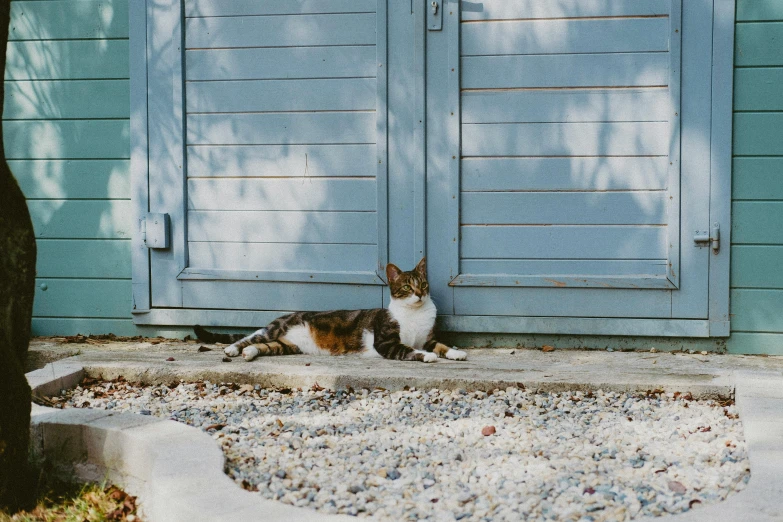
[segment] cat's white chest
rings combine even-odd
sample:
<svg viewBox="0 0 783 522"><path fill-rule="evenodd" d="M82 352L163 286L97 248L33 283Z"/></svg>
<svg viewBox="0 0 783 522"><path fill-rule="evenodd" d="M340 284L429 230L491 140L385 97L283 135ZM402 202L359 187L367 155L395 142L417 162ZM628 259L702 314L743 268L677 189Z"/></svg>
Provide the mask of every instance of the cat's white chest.
<svg viewBox="0 0 783 522"><path fill-rule="evenodd" d="M395 302L390 303L388 310L400 326L400 334L401 342L406 345L418 350L422 349L435 323L437 312L435 305L431 299L428 299L421 307L415 308L408 307Z"/></svg>

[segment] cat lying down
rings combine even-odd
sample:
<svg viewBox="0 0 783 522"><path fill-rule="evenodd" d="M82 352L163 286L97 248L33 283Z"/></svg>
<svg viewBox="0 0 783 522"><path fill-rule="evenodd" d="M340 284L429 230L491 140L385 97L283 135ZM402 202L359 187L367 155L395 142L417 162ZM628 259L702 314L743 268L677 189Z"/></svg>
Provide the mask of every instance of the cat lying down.
<svg viewBox="0 0 783 522"><path fill-rule="evenodd" d="M259 356L300 354L355 355L366 357L382 357L387 359L435 362L438 357L454 360L466 360L466 352L449 347L435 340L434 329L437 310L430 296L426 273L426 261L424 257L412 271L404 272L392 264L387 265L386 272L391 294L389 309L345 310L318 312L295 312L280 317L267 326L247 336L212 333L197 325L193 329L201 341L209 343L233 343L224 350L227 356L234 357L241 354L248 362Z"/></svg>

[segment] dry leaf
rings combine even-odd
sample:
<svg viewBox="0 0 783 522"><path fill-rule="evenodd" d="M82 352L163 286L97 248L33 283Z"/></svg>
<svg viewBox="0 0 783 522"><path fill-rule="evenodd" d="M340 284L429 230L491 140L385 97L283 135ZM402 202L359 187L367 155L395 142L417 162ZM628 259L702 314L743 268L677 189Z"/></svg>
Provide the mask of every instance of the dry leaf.
<svg viewBox="0 0 783 522"><path fill-rule="evenodd" d="M555 351L555 347L549 345L545 345L542 347L542 351L545 352L550 352Z"/></svg>

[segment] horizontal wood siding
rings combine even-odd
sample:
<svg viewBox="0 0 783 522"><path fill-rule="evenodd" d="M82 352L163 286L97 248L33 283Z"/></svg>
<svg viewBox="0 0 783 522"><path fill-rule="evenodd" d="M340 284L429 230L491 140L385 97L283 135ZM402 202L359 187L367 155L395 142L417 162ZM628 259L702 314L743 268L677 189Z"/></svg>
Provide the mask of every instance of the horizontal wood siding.
<svg viewBox="0 0 783 522"><path fill-rule="evenodd" d="M129 143L128 0L55 0L51 1L13 1L5 82L4 116L5 146L10 166L28 200L38 243L37 276L33 324L33 334L113 333L132 336L139 332L131 320L130 219Z"/></svg>
<svg viewBox="0 0 783 522"><path fill-rule="evenodd" d="M727 343L728 351L736 353L754 353L783 354L783 244L783 129L783 27L783 3L777 0L737 0L737 16L735 50L733 184L731 267L731 324L732 334Z"/></svg>
<svg viewBox="0 0 783 522"><path fill-rule="evenodd" d="M460 203L460 273L480 276L547 276L545 259L551 260L550 274L665 277L667 225L672 219L668 190L673 108L670 85L670 0L625 2L600 0L564 2L491 0L480 4L462 2L460 31L461 123ZM584 316L586 309L567 313ZM479 313L477 307L463 313Z"/></svg>
<svg viewBox="0 0 783 522"><path fill-rule="evenodd" d="M194 272L216 270L254 272L374 272L378 266L379 217L376 155L378 87L376 79L376 19L374 0L259 2L234 0L218 2L187 2L185 23L187 126L187 189L189 262ZM188 297L208 308L223 307L219 300L205 305L195 293ZM189 281L189 288L200 289L209 286L208 282ZM265 304L272 309L281 309L279 304Z"/></svg>

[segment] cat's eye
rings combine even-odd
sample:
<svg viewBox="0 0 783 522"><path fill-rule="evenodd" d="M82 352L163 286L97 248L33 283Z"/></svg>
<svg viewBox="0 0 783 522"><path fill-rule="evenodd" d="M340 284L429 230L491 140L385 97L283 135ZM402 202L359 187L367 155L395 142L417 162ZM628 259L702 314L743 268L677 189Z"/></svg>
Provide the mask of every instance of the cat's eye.
<svg viewBox="0 0 783 522"><path fill-rule="evenodd" d="M405 292L409 292L411 289L409 285L404 285L401 290Z"/></svg>
<svg viewBox="0 0 783 522"><path fill-rule="evenodd" d="M422 290L427 290L428 288L428 283L422 283L421 286Z"/></svg>

